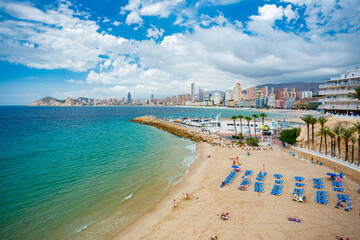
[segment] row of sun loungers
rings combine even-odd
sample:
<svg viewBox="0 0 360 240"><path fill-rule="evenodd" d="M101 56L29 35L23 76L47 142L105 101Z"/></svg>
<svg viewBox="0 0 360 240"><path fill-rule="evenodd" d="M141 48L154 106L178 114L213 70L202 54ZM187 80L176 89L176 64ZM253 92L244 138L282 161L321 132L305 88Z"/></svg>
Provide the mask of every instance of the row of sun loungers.
<svg viewBox="0 0 360 240"><path fill-rule="evenodd" d="M265 173L259 173L257 176L256 180L259 181L264 181L267 174L267 172L263 172Z"/></svg>
<svg viewBox="0 0 360 240"><path fill-rule="evenodd" d="M340 202L347 202L347 203L351 202L351 200L349 196L349 195L340 194L336 194L337 196L337 200Z"/></svg>
<svg viewBox="0 0 360 240"><path fill-rule="evenodd" d="M316 194L316 202L322 204L328 205L329 204L328 199L328 192L326 191L317 191Z"/></svg>
<svg viewBox="0 0 360 240"><path fill-rule="evenodd" d="M246 191L251 182L251 180L243 179L243 180L238 188L240 190Z"/></svg>
<svg viewBox="0 0 360 240"><path fill-rule="evenodd" d="M297 183L296 181L295 186L298 187L304 187L306 185L303 183Z"/></svg>
<svg viewBox="0 0 360 240"><path fill-rule="evenodd" d="M224 187L224 186L229 184L232 183L232 182L235 178L237 176L238 172L231 172L226 178L224 182L220 185L220 187Z"/></svg>
<svg viewBox="0 0 360 240"><path fill-rule="evenodd" d="M345 189L344 188L334 187L333 186L333 190L339 192L345 192Z"/></svg>
<svg viewBox="0 0 360 240"><path fill-rule="evenodd" d="M282 180L275 180L275 184L279 184L281 185L285 182Z"/></svg>
<svg viewBox="0 0 360 240"><path fill-rule="evenodd" d="M313 181L313 187L316 189L324 189L324 185L322 179L318 178L314 178L312 179Z"/></svg>
<svg viewBox="0 0 360 240"><path fill-rule="evenodd" d="M281 185L277 185L275 183L271 192L272 195L275 195L280 196L282 192L283 186Z"/></svg>

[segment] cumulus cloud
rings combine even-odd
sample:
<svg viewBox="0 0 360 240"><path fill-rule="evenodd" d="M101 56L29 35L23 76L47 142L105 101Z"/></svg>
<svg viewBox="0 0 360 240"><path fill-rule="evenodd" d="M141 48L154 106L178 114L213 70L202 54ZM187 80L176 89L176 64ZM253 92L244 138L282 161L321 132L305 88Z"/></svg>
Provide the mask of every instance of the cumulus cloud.
<svg viewBox="0 0 360 240"><path fill-rule="evenodd" d="M180 3L184 3L186 0L151 0L145 1L133 0L129 0L128 4L122 8L120 13L123 14L130 12L127 16L126 21L127 25L133 24L137 24L141 25L143 21L142 16L156 16L162 18L167 18L171 13Z"/></svg>
<svg viewBox="0 0 360 240"><path fill-rule="evenodd" d="M157 27L151 24L151 29L150 27L147 31L147 37L156 39L163 36L164 31L161 27L160 29L156 28Z"/></svg>
<svg viewBox="0 0 360 240"><path fill-rule="evenodd" d="M94 68L104 59L99 56L107 56L111 57L114 53L114 49L118 49L116 54L132 51L128 40L104 33L99 33L99 26L93 21L81 19L81 14L70 9L69 3L59 3L58 9L48 10L44 12L26 3L20 3L10 2L6 4L0 1L0 9L17 19L14 20L5 20L0 23L0 37L1 43L0 47L1 55L0 59L16 63L20 63L30 67L41 69L57 69L62 68L74 71L84 71Z"/></svg>
<svg viewBox="0 0 360 240"><path fill-rule="evenodd" d="M114 21L112 24L116 26L119 26L121 23L117 21Z"/></svg>

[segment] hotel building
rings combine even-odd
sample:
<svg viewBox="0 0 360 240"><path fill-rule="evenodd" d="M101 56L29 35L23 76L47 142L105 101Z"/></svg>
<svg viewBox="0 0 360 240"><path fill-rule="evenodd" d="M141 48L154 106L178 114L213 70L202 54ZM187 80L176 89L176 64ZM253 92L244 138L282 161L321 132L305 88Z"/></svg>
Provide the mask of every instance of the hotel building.
<svg viewBox="0 0 360 240"><path fill-rule="evenodd" d="M319 109L322 109L324 114L327 113L332 113L336 114L338 113L343 114L360 113L360 101L357 99L353 99L348 96L349 93L354 92L354 89L360 87L360 69L357 69L349 71L339 77L332 78L324 83L324 84L319 86L320 90L319 94L324 96L324 98L318 100L323 104L319 106Z"/></svg>

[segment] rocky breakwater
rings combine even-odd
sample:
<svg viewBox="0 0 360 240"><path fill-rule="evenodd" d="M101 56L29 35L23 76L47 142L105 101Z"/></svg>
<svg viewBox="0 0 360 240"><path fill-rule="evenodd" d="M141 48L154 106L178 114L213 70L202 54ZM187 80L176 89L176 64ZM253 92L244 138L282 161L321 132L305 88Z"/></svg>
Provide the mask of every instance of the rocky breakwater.
<svg viewBox="0 0 360 240"><path fill-rule="evenodd" d="M156 127L160 129L164 130L180 137L186 138L196 142L207 142L211 144L221 146L223 147L232 146L231 141L221 138L218 136L212 135L205 132L194 130L182 125L162 119L151 116L143 116L130 120L133 122L144 124Z"/></svg>

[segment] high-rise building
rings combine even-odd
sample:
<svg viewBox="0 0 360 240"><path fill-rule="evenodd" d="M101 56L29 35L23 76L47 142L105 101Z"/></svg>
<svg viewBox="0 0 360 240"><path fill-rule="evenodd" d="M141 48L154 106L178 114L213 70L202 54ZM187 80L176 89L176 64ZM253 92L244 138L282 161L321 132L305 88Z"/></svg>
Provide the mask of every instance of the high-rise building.
<svg viewBox="0 0 360 240"><path fill-rule="evenodd" d="M282 89L276 89L275 92L275 100L283 99L283 93Z"/></svg>
<svg viewBox="0 0 360 240"><path fill-rule="evenodd" d="M247 88L247 99L255 99L255 89L257 88L253 87L250 87L252 88Z"/></svg>
<svg viewBox="0 0 360 240"><path fill-rule="evenodd" d="M225 93L225 101L229 101L233 100L232 94L232 90L227 90Z"/></svg>
<svg viewBox="0 0 360 240"><path fill-rule="evenodd" d="M222 99L221 98L221 93L219 92L215 92L212 97L212 99L214 103L214 105L218 105L220 104Z"/></svg>
<svg viewBox="0 0 360 240"><path fill-rule="evenodd" d="M131 94L129 91L127 99L127 103L132 103Z"/></svg>
<svg viewBox="0 0 360 240"><path fill-rule="evenodd" d="M301 97L299 98L312 98L312 91L305 91L301 92Z"/></svg>
<svg viewBox="0 0 360 240"><path fill-rule="evenodd" d="M151 101L154 101L154 94L151 94Z"/></svg>
<svg viewBox="0 0 360 240"><path fill-rule="evenodd" d="M255 88L254 97L254 99L260 99L262 96L262 90L260 89Z"/></svg>
<svg viewBox="0 0 360 240"><path fill-rule="evenodd" d="M237 101L235 102L241 101L242 97L241 87L240 83L236 83L232 88L232 100Z"/></svg>
<svg viewBox="0 0 360 240"><path fill-rule="evenodd" d="M269 94L268 91L268 87L266 86L262 88L261 87L262 96L263 98L267 98Z"/></svg>
<svg viewBox="0 0 360 240"><path fill-rule="evenodd" d="M186 98L185 101L191 101L191 94L186 94Z"/></svg>
<svg viewBox="0 0 360 240"><path fill-rule="evenodd" d="M191 86L191 101L194 102L194 83L192 83Z"/></svg>
<svg viewBox="0 0 360 240"><path fill-rule="evenodd" d="M274 87L271 87L270 94L275 94L275 90Z"/></svg>
<svg viewBox="0 0 360 240"><path fill-rule="evenodd" d="M203 90L199 88L199 97L198 95L199 102L204 102L205 100L205 94Z"/></svg>

